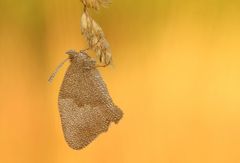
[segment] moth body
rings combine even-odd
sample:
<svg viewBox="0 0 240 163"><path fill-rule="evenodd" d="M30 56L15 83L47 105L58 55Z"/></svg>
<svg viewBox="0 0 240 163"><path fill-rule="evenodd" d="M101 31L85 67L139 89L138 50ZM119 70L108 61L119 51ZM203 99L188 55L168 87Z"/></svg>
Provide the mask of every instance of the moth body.
<svg viewBox="0 0 240 163"><path fill-rule="evenodd" d="M123 113L113 102L108 92L106 85L103 80L99 72L96 68L96 62L91 58L84 52L67 51L71 63L66 73L62 84L60 89L58 101L59 109L64 136L66 141L70 147L77 150L83 148L93 141L97 136L103 132L106 132L111 122L117 123L123 117Z"/></svg>

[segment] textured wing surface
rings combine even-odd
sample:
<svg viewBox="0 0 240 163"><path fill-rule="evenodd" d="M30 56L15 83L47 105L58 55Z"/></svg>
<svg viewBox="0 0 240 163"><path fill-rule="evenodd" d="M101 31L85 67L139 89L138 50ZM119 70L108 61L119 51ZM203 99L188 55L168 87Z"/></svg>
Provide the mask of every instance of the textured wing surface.
<svg viewBox="0 0 240 163"><path fill-rule="evenodd" d="M74 149L80 149L84 147L94 140L100 133L107 131L110 123L113 122L117 123L121 119L123 114L121 110L114 104L109 94L105 84L101 77L99 73L96 69L87 70L80 67L75 64L71 64L67 71L60 90L58 104L59 102L59 113L60 111L62 125L65 138L69 146Z"/></svg>
<svg viewBox="0 0 240 163"><path fill-rule="evenodd" d="M79 107L74 103L72 99L60 99L59 102L60 114L65 138L69 146L74 149L80 149L86 146L90 143L101 133L107 131L110 122L106 119L99 109L96 107L93 108L88 105L82 106L84 107Z"/></svg>

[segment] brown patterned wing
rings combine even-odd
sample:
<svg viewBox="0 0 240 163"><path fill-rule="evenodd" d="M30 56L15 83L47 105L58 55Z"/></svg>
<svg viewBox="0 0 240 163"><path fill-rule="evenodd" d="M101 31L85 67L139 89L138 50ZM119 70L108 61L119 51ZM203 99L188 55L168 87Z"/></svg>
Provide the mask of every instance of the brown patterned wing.
<svg viewBox="0 0 240 163"><path fill-rule="evenodd" d="M69 146L74 149L82 149L90 143L101 133L107 131L109 126L111 122L117 123L122 117L123 113L113 102L108 92L105 84L96 68L86 69L76 63L73 62L68 69L65 76L60 90L58 102L61 121L65 139Z"/></svg>
<svg viewBox="0 0 240 163"><path fill-rule="evenodd" d="M107 131L109 124L109 122L99 110L97 107L92 108L92 107L88 105L82 106L84 107L79 107L74 103L72 99L59 99L59 105L61 112L61 116L62 126L64 133L65 138L69 146L74 149L80 149L86 146L90 143L101 133Z"/></svg>

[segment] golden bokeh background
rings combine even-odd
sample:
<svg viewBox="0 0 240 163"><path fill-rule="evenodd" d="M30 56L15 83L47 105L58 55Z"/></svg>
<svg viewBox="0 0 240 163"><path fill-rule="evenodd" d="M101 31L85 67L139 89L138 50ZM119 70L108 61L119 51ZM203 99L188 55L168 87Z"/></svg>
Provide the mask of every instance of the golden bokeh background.
<svg viewBox="0 0 240 163"><path fill-rule="evenodd" d="M0 163L7 163L172 163L240 163L240 0L234 0L140 0L136 1L122 0L114 0L108 8L92 13L95 19L103 29L112 49L114 63L112 67L100 69L103 77L115 102L126 113L118 125L112 125L107 133L101 135L85 149L80 151L75 151L69 148L64 140L57 105L58 91L68 64L63 67L51 85L46 81L55 68L66 56L64 52L70 49L82 49L88 47L80 32L80 18L82 11L81 3L77 0L2 0L0 4L0 98Z"/></svg>

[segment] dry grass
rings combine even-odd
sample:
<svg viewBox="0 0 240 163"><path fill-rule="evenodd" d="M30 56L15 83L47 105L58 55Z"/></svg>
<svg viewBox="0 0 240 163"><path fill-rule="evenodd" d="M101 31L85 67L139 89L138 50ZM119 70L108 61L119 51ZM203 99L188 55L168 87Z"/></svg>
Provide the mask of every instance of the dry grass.
<svg viewBox="0 0 240 163"><path fill-rule="evenodd" d="M98 10L101 6L104 7L110 3L109 0L82 0L82 2L84 6L84 11L81 18L81 29L82 33L86 39L88 43L90 48L95 51L97 57L100 63L104 65L108 65L110 64L112 60L112 56L111 51L109 44L104 35L104 33L102 29L94 20L89 14L88 9L93 9Z"/></svg>

